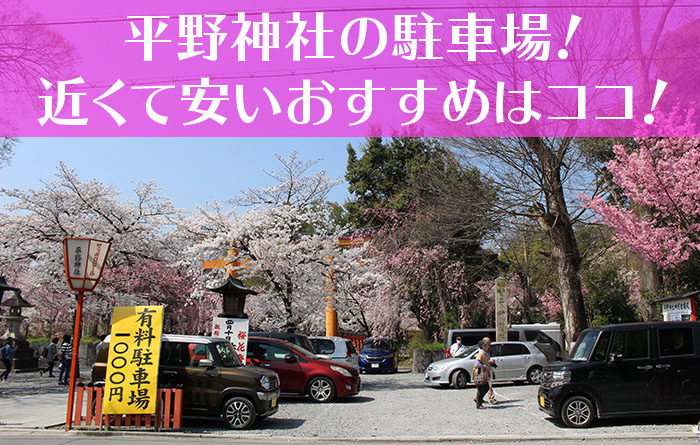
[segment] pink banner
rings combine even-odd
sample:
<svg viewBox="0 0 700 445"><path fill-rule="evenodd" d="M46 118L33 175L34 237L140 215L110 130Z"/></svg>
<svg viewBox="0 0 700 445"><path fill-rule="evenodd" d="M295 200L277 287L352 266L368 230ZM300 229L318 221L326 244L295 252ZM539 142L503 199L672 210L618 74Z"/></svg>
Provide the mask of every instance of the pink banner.
<svg viewBox="0 0 700 445"><path fill-rule="evenodd" d="M288 2L259 1L253 5L227 1L192 2L167 0L104 2L3 0L0 10L0 92L0 134L19 136L356 136L383 135L440 136L611 136L650 135L681 136L669 121L696 121L693 111L700 87L696 59L700 49L696 31L699 7L627 0L599 2L445 2L408 3L404 1Z"/></svg>

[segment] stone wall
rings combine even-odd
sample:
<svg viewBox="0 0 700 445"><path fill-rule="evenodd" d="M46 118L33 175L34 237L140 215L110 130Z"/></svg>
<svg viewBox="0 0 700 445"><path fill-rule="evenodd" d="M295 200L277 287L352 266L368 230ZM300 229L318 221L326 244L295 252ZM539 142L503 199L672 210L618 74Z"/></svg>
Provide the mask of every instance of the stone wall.
<svg viewBox="0 0 700 445"><path fill-rule="evenodd" d="M413 355L413 366L412 371L418 373L423 373L426 369L429 364L435 361L441 360L445 358L445 351L435 351L415 349Z"/></svg>

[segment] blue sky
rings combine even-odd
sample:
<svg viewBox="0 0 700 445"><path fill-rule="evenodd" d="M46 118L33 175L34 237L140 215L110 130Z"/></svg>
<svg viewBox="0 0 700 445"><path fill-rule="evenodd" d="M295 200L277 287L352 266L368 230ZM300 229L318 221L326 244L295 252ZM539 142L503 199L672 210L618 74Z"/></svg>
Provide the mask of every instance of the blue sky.
<svg viewBox="0 0 700 445"><path fill-rule="evenodd" d="M347 160L346 145L350 141L356 149L362 142L363 138L24 138L15 148L11 164L0 169L0 188L42 188L41 180L53 180L59 161L76 170L80 178L85 180L94 178L119 190L127 198L135 180L155 180L176 207L190 209L214 200L223 202L249 186L258 187L272 184L272 180L262 171L278 169L279 163L273 154L278 153L286 156L295 148L303 159L324 158L317 166L325 170L332 179L343 179ZM343 202L347 196L347 184L343 183L335 188L329 197L331 201ZM8 203L6 199L0 198L0 204Z"/></svg>

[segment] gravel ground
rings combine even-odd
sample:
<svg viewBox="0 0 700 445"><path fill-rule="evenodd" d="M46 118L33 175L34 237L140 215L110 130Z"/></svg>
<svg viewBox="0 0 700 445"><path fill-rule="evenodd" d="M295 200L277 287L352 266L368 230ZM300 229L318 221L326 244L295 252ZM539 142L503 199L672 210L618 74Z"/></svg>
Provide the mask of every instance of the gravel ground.
<svg viewBox="0 0 700 445"><path fill-rule="evenodd" d="M35 395L40 394L49 394L68 393L68 387L64 385L58 385L58 370L54 368L54 377L50 378L47 373L42 376L37 372L17 373L11 373L6 381L0 383L0 398L6 398Z"/></svg>
<svg viewBox="0 0 700 445"><path fill-rule="evenodd" d="M363 385L360 395L327 404L318 404L302 398L282 398L279 412L258 424L256 429L243 432L244 435L345 438L466 436L477 438L486 435L494 435L548 437L574 437L581 432L565 428L561 422L549 418L537 408L537 387L529 385L498 385L495 389L500 404L476 411L473 401L476 390L472 387L462 390L437 388L423 385L423 374L400 373L393 375L362 375ZM697 416L680 418L647 418L604 420L585 431L586 435L646 434L689 433L698 421ZM186 420L185 431L199 433L213 432L229 434L218 422ZM231 430L230 434L241 434Z"/></svg>
<svg viewBox="0 0 700 445"><path fill-rule="evenodd" d="M538 409L536 399L537 387L528 385L498 385L495 390L500 403L483 410L476 410L473 401L475 390L472 386L464 390L444 389L423 385L423 375L406 372L392 375L362 375L363 385L360 395L327 404L317 404L305 398L282 397L279 412L269 418L259 422L253 430L240 432L226 429L221 422L207 419L185 419L183 433L229 435L242 439L249 436L251 440L280 437L345 439L368 438L444 438L469 437L477 440L484 437L533 438L575 439L585 436L591 439L606 437L622 437L639 434L647 438L675 434L687 436L698 421L698 417L660 417L605 420L597 422L594 427L583 431L565 428L558 420L550 419ZM37 373L25 374L11 374L9 380L0 384L0 404L21 418L28 416L36 417L37 422L52 423L64 420L66 387L57 385L57 378L40 377ZM8 416L8 412L0 412L0 422ZM56 418L48 422L52 408ZM41 394L49 395L42 399Z"/></svg>

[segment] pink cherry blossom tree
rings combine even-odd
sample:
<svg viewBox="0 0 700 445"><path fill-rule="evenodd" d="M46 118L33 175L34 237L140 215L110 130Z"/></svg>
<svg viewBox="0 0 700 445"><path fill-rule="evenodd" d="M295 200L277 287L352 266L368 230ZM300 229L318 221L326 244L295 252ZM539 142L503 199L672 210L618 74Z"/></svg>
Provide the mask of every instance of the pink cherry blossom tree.
<svg viewBox="0 0 700 445"><path fill-rule="evenodd" d="M615 158L607 164L613 180L622 190L622 195L607 201L601 196L582 197L590 209L597 214L600 221L614 229L616 239L624 244L632 251L640 254L643 259L665 269L674 267L687 260L692 252L700 250L700 138L663 138L649 137L637 139L638 149L630 150L620 145L614 148ZM693 112L689 112L675 133L695 134L692 121ZM679 125L677 114L667 118L657 116L657 122L661 127ZM644 206L652 212L648 218L641 218L634 206Z"/></svg>

